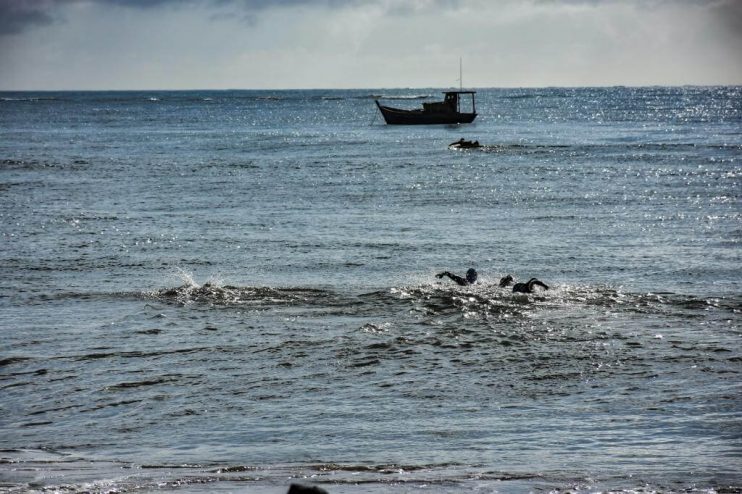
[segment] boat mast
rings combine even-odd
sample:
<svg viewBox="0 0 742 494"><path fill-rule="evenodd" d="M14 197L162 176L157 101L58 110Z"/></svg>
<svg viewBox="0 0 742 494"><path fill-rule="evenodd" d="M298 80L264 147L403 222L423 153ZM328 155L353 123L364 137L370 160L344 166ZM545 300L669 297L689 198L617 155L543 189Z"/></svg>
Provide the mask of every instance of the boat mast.
<svg viewBox="0 0 742 494"><path fill-rule="evenodd" d="M460 57L460 68L459 80L460 84L460 91L463 91L463 86L462 65L462 57ZM460 93L457 98L457 112L461 113L460 112L460 95L461 97Z"/></svg>

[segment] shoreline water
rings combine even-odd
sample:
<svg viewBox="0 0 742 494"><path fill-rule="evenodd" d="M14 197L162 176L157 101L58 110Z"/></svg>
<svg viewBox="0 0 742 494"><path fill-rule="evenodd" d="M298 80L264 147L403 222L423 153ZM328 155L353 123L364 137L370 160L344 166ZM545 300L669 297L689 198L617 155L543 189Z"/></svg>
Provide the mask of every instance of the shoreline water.
<svg viewBox="0 0 742 494"><path fill-rule="evenodd" d="M211 465L133 465L114 462L84 460L66 455L63 467L52 470L34 454L35 460L28 463L21 461L15 472L5 476L24 488L3 488L3 492L46 492L52 491L75 492L185 492L190 493L213 492L257 492L267 494L284 494L291 483L310 487L315 486L337 494L368 494L393 491L398 492L495 492L518 493L541 491L567 490L571 492L691 492L722 493L738 492L740 487L732 471L722 476L710 474L691 483L677 482L654 483L638 475L597 475L573 472L515 471L491 471L486 468L457 465L426 465L422 466L318 463L312 464L257 466L215 464ZM16 473L20 469L26 470L23 474Z"/></svg>

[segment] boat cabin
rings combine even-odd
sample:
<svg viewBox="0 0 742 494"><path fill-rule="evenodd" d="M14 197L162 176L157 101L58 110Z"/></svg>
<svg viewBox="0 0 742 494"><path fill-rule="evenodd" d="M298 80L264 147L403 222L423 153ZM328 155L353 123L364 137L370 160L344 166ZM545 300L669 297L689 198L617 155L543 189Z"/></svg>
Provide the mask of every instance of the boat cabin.
<svg viewBox="0 0 742 494"><path fill-rule="evenodd" d="M450 91L444 93L445 95L444 100L441 102L423 103L423 108L425 112L436 113L469 113L476 114L474 94L477 92L473 91ZM471 98L471 112L461 112L461 99L460 95L469 95Z"/></svg>

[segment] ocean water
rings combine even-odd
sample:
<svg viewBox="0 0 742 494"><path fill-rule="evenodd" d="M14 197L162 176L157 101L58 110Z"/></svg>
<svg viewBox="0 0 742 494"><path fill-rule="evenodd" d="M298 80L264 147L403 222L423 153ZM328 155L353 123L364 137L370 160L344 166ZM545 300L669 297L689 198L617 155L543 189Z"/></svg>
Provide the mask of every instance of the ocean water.
<svg viewBox="0 0 742 494"><path fill-rule="evenodd" d="M202 492L283 493L292 481L318 485L333 493L620 491L631 492L739 492L742 488L742 87L618 88L482 89L477 94L478 120L463 126L385 126L373 98L384 95L393 106L412 108L441 97L438 89L323 91L193 91L0 93L0 492ZM551 287L526 296L497 285L506 273L521 281L536 276ZM471 266L479 272L478 284L462 287L433 275L445 269L462 275ZM447 146L461 137L480 140L484 148L459 152Z"/></svg>

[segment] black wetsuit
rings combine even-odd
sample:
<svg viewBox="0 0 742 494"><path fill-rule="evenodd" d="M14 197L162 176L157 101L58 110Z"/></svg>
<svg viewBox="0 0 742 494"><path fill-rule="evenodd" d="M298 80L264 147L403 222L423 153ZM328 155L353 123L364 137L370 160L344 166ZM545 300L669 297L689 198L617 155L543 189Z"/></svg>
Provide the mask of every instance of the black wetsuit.
<svg viewBox="0 0 742 494"><path fill-rule="evenodd" d="M461 286L466 286L471 285L475 283L477 279L477 272L471 267L467 272L465 278L459 276L451 273L447 271L442 272L436 275L437 278L442 278L446 276Z"/></svg>
<svg viewBox="0 0 742 494"><path fill-rule="evenodd" d="M442 278L446 275L448 277L459 285L462 286L466 286L470 284L466 279L457 275L451 273L447 271L446 271L436 275L437 278Z"/></svg>
<svg viewBox="0 0 742 494"><path fill-rule="evenodd" d="M528 282L524 283L516 283L513 287L513 292L526 293L533 293L533 286L541 286L544 290L548 290L550 288L546 284L535 278L531 278Z"/></svg>

